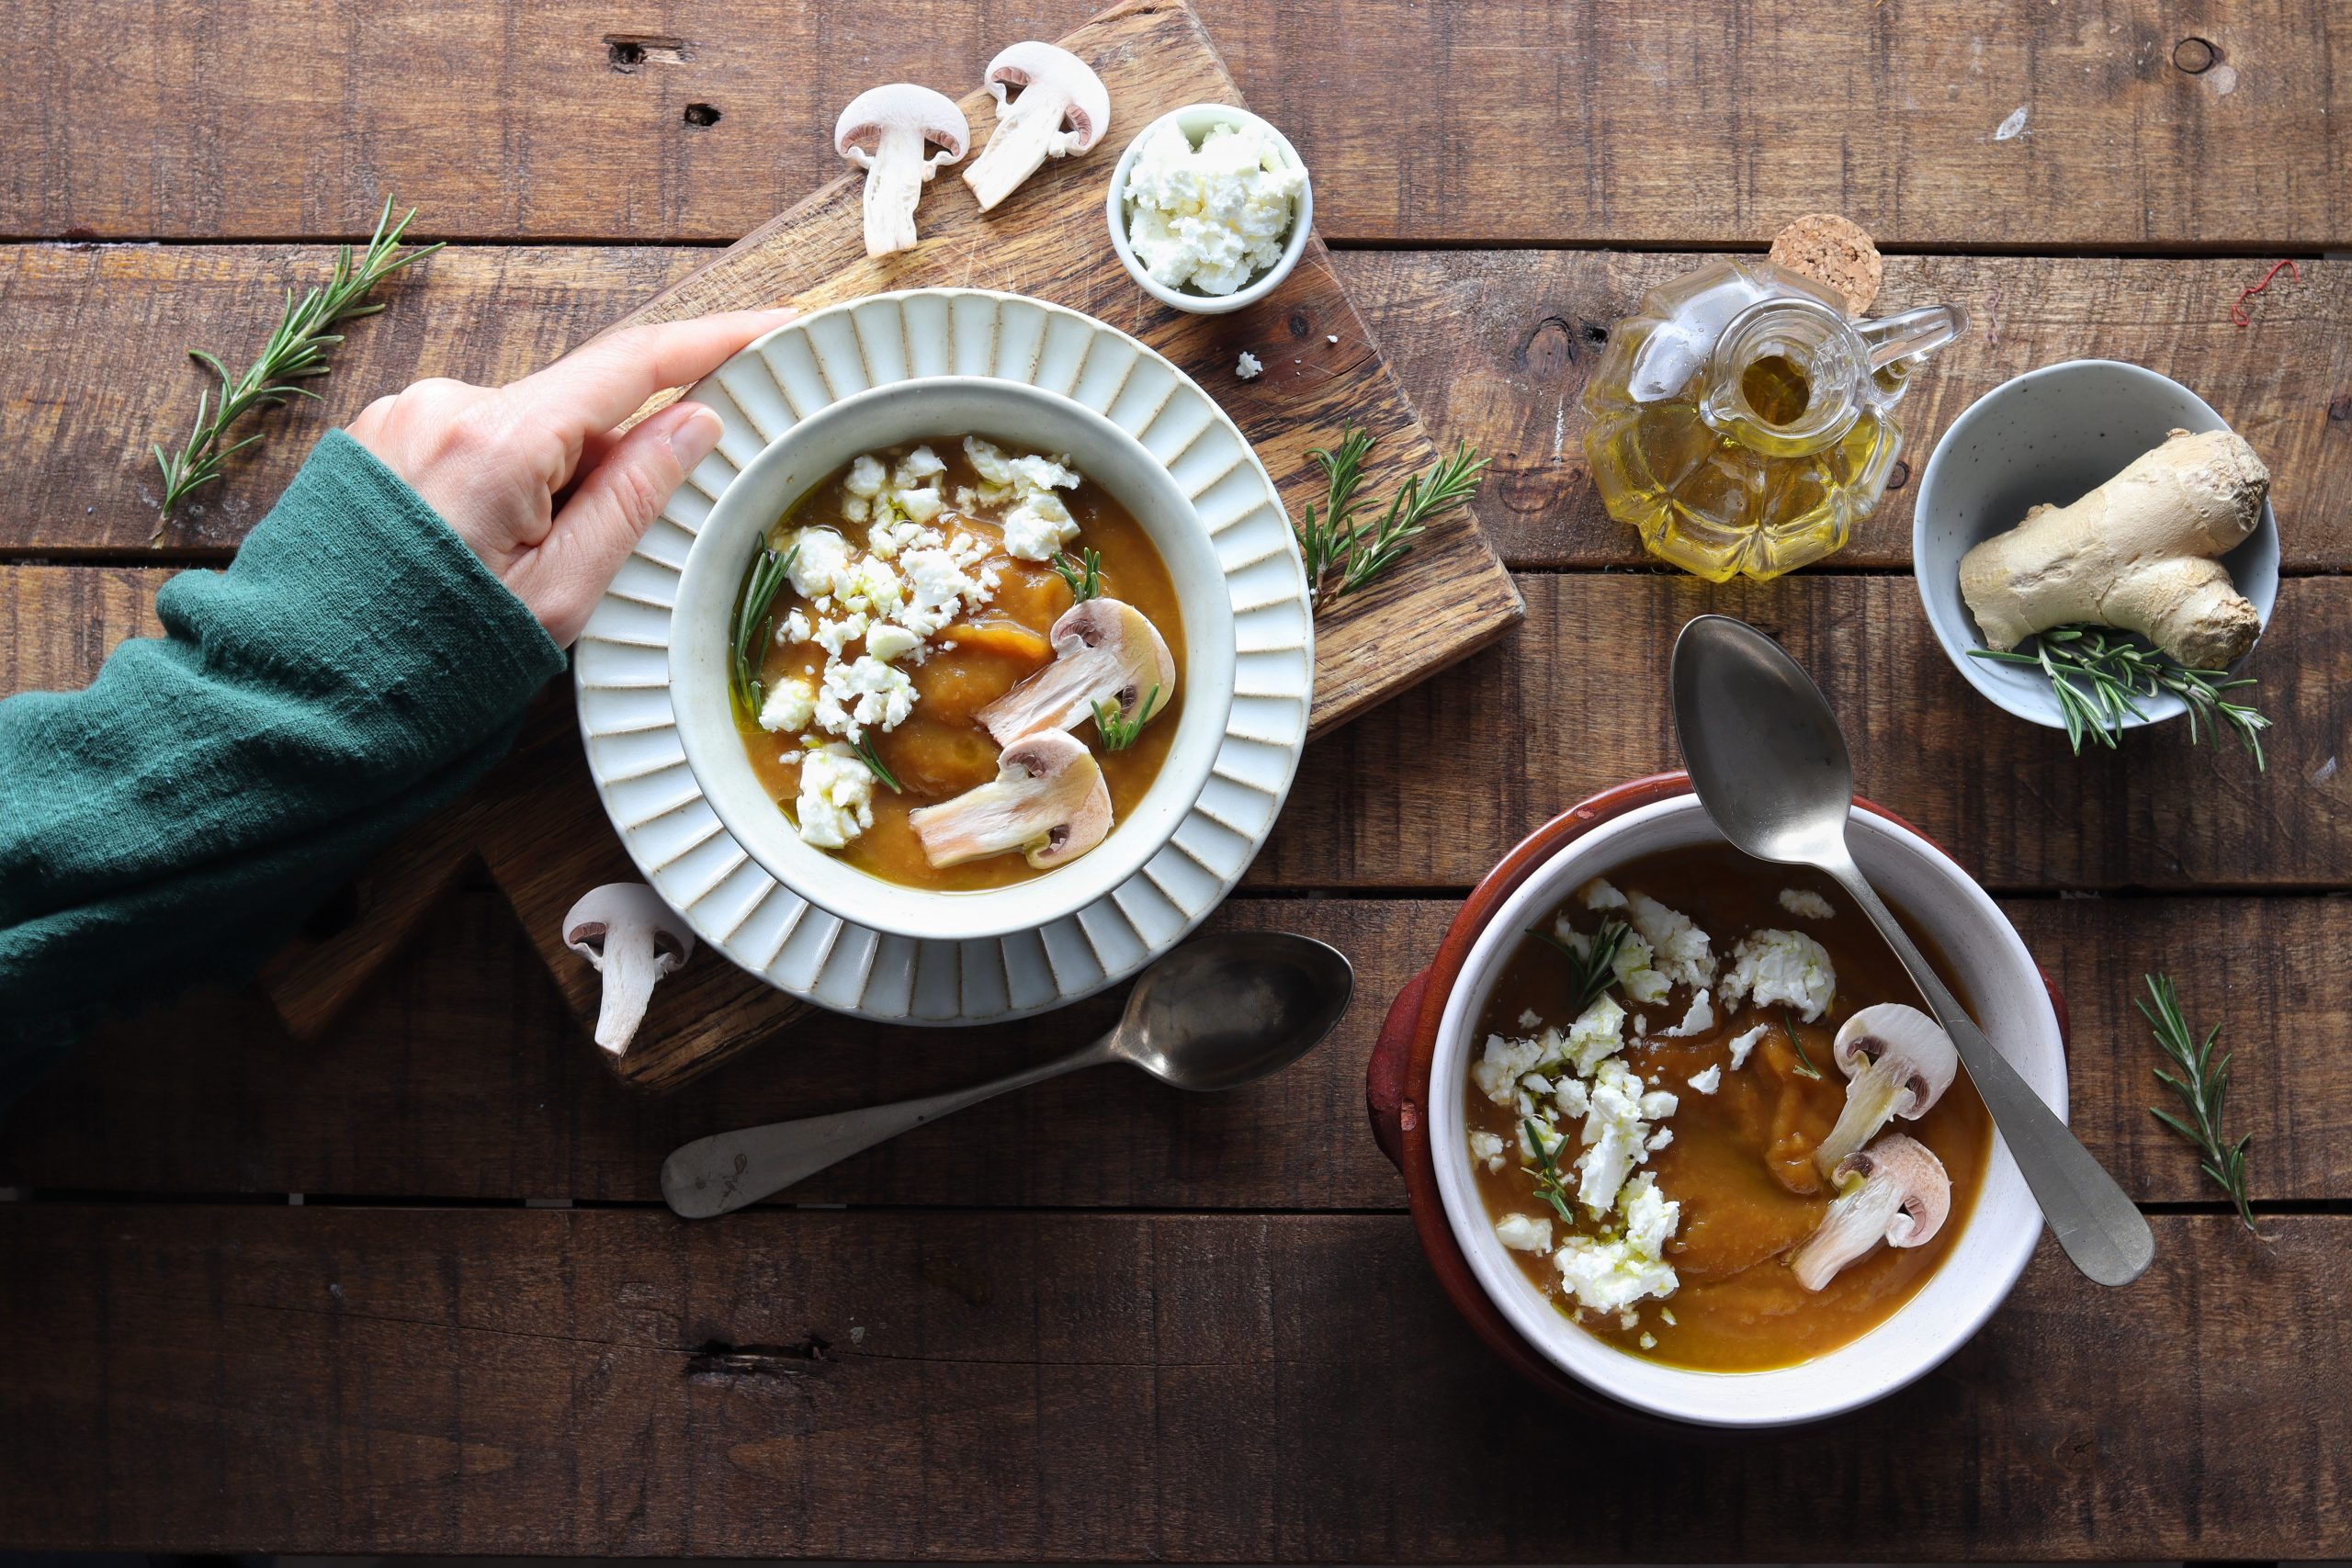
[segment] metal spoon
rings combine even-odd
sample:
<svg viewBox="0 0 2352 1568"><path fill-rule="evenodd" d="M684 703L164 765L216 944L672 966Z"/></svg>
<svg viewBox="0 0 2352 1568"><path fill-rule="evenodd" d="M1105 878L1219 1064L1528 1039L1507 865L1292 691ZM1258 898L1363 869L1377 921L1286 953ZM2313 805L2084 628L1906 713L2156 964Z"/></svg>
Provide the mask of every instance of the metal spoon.
<svg viewBox="0 0 2352 1568"><path fill-rule="evenodd" d="M1186 942L1155 964L1137 979L1117 1027L1078 1052L976 1087L918 1099L703 1137L676 1149L663 1163L661 1184L666 1201L683 1218L708 1218L752 1203L862 1150L997 1095L1081 1069L1119 1061L1132 1065L1179 1089L1204 1092L1232 1089L1286 1067L1324 1040L1344 1012L1352 990L1352 970L1344 955L1322 942L1283 932L1227 932Z"/></svg>
<svg viewBox="0 0 2352 1568"><path fill-rule="evenodd" d="M1843 733L1819 688L1775 641L1741 620L1705 615L1685 626L1675 647L1671 680L1677 731L1696 791L1710 818L1735 846L1764 861L1820 868L1842 886L1890 944L1953 1043L2066 1256L2090 1279L2109 1286L2126 1284L2145 1270L2154 1255L2152 1231L2129 1197L1990 1043L1951 994L1857 867L1847 840L1854 780Z"/></svg>

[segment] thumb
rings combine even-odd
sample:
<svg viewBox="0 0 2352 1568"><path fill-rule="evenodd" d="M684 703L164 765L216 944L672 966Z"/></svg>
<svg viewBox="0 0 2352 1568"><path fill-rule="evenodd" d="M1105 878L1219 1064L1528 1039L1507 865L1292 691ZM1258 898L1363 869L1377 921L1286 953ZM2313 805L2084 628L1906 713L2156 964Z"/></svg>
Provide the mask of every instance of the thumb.
<svg viewBox="0 0 2352 1568"><path fill-rule="evenodd" d="M581 476L541 544L508 575L507 582L560 646L574 641L605 587L688 472L714 450L725 431L719 416L704 405L684 401L654 414L624 435L590 471Z"/></svg>

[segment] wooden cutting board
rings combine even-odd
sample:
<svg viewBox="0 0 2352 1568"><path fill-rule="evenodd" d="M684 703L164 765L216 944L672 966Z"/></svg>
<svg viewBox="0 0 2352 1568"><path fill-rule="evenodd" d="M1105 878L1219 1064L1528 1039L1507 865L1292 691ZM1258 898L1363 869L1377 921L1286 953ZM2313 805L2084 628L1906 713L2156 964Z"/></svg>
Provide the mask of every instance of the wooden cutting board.
<svg viewBox="0 0 2352 1568"><path fill-rule="evenodd" d="M1018 292L1075 308L1132 333L1182 367L1227 408L1264 460L1295 518L1323 494L1320 474L1308 454L1356 422L1376 435L1364 493L1382 498L1439 456L1315 239L1285 285L1258 307L1222 317L1188 316L1159 305L1132 284L1111 249L1102 209L1106 185L1121 148L1155 118L1186 103L1242 101L1193 13L1167 0L1114 7L1058 41L1095 67L1109 89L1114 120L1106 140L1087 156L1050 162L993 213L983 216L951 167L925 190L917 250L876 260L863 254L860 177L854 171L772 220L628 318L646 322L787 301L809 307L907 287L967 286ZM577 1017L592 1024L599 998L597 976L561 942L558 925L576 896L603 882L638 879L590 784L566 682L537 700L514 752L479 788L379 858L317 930L278 954L264 982L288 1028L305 1039L324 1030L477 855L509 898ZM1328 731L1495 639L1521 617L1520 595L1472 513L1459 513L1435 525L1385 581L1328 609L1318 620L1313 728ZM660 987L645 1026L615 1070L633 1084L665 1090L784 1029L809 1010L715 955L704 953ZM993 99L981 91L963 99L977 150L993 127ZM1266 367L1249 382L1235 374L1245 350Z"/></svg>

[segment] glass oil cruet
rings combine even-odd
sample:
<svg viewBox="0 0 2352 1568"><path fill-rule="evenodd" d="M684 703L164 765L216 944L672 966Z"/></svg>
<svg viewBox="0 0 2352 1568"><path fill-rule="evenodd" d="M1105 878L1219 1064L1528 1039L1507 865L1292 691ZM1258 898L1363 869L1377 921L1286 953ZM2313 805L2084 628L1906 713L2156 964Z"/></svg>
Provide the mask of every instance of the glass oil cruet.
<svg viewBox="0 0 2352 1568"><path fill-rule="evenodd" d="M1651 554L1717 583L1740 573L1766 581L1836 552L1882 498L1904 438L1890 412L1904 395L1911 373L1966 329L1967 315L1957 306L1935 304L1876 321L1850 321L1839 296L1826 287L1756 257L1712 265L1646 294L1634 315L1617 326L1584 394L1587 460L1609 513L1634 527Z"/></svg>

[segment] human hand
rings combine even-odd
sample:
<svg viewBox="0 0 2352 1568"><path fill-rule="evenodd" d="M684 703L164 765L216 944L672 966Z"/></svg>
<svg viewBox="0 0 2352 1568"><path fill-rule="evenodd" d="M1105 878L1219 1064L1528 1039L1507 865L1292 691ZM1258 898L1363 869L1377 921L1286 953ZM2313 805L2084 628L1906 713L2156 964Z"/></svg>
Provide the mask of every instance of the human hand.
<svg viewBox="0 0 2352 1568"><path fill-rule="evenodd" d="M756 337L793 319L790 309L717 314L685 321L627 328L592 341L546 368L498 389L430 378L371 403L346 432L413 489L531 612L560 647L573 642L608 582L685 475L714 448L724 428L715 412L692 402L673 403L621 434L615 428L659 390L697 381Z"/></svg>

